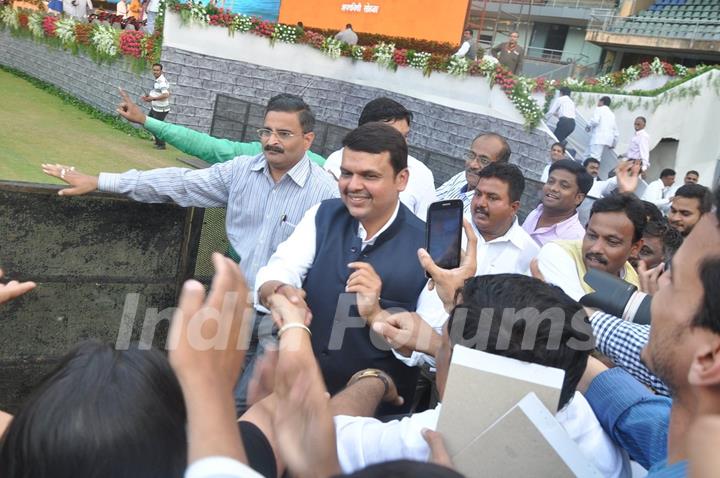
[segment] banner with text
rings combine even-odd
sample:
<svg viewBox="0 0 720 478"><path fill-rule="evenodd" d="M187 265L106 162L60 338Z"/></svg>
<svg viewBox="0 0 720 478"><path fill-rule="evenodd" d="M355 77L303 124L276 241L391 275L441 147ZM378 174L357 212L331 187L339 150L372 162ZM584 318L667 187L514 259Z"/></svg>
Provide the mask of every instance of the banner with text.
<svg viewBox="0 0 720 478"><path fill-rule="evenodd" d="M441 2L434 0L372 0L368 1L336 0L282 0L280 8L279 23L294 24L300 21L309 27L341 30L348 23L352 24L354 31L430 40L459 44L464 26L469 0L445 0Z"/></svg>

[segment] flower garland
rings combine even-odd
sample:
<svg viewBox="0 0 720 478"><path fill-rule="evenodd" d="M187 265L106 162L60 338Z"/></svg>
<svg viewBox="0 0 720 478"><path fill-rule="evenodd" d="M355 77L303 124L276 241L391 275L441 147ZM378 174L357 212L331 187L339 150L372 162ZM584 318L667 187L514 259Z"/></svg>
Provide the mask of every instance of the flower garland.
<svg viewBox="0 0 720 478"><path fill-rule="evenodd" d="M389 69L393 69L397 67L396 66L393 60L395 48L395 45L392 43L388 43L380 42L375 46L373 54L373 60L381 66Z"/></svg>
<svg viewBox="0 0 720 478"><path fill-rule="evenodd" d="M18 15L18 11L13 8L7 8L7 7L0 10L0 22L8 28L16 30L20 27L19 19Z"/></svg>
<svg viewBox="0 0 720 478"><path fill-rule="evenodd" d="M100 59L111 59L118 55L119 49L119 31L109 25L98 25L91 34L91 40L97 51L100 55Z"/></svg>
<svg viewBox="0 0 720 478"><path fill-rule="evenodd" d="M44 35L44 30L43 25L44 15L39 12L35 12L29 15L27 27L31 33L33 37L38 38L42 38Z"/></svg>
<svg viewBox="0 0 720 478"><path fill-rule="evenodd" d="M67 16L60 17L36 11L19 10L0 4L0 26L18 33L26 32L36 41L45 42L52 46L69 49L75 54L81 49L98 62L111 61L122 56L129 60L134 71L139 72L147 69L148 63L153 63L159 60L162 43L162 33L151 35L130 29L118 30L112 23L120 24L121 28L131 24L138 28L142 23L123 20L120 16L103 12L89 16L90 23L82 22ZM101 25L100 21L110 23Z"/></svg>
<svg viewBox="0 0 720 478"><path fill-rule="evenodd" d="M409 66L413 68L418 69L424 72L427 70L431 54L426 52L415 52L411 50L408 54L408 62Z"/></svg>
<svg viewBox="0 0 720 478"><path fill-rule="evenodd" d="M61 42L63 46L69 46L73 44L76 40L75 35L75 28L76 22L73 17L61 17L55 24L55 35Z"/></svg>
<svg viewBox="0 0 720 478"><path fill-rule="evenodd" d="M447 69L448 74L461 77L466 76L469 70L470 66L470 62L467 58L463 57L455 56L450 57Z"/></svg>
<svg viewBox="0 0 720 478"><path fill-rule="evenodd" d="M353 60L358 61L363 61L365 56L366 50L367 49L363 46L353 45L350 49L350 56Z"/></svg>
<svg viewBox="0 0 720 478"><path fill-rule="evenodd" d="M272 37L273 40L293 44L297 43L300 33L298 29L294 26L279 24L275 27Z"/></svg>
<svg viewBox="0 0 720 478"><path fill-rule="evenodd" d="M183 22L226 27L230 36L236 32L249 33L267 37L272 43L276 41L305 44L320 50L333 59L345 55L356 61L370 61L392 70L405 66L420 70L426 75L438 71L457 76L480 76L499 86L523 115L528 129L537 126L559 86L568 86L572 91L643 96L656 96L716 67L704 66L689 68L664 62L658 58L595 78L554 80L550 81L543 78L529 79L515 76L490 59L472 61L443 54L395 47L394 43L382 41L373 46L351 46L310 29L302 30L293 25L276 24L245 15L231 13L213 6L205 6L200 3L181 3L177 0L160 0L171 10L179 13ZM162 43L161 32L151 36L138 32L134 35L126 36L121 45L120 32L109 25L87 24L63 19L38 12L18 14L14 8L0 5L0 25L13 31L28 30L39 42L57 38L57 42L76 51L78 45L84 45L97 61L109 61L121 55L132 60L134 66L159 60ZM673 78L659 90L626 92L621 87L651 75L666 75ZM698 88L691 87L679 92L663 95L663 101L699 94ZM113 14L90 15L93 20L120 23L123 29L126 25ZM542 109L532 98L532 93L545 93L545 102ZM659 99L652 104L657 107Z"/></svg>
<svg viewBox="0 0 720 478"><path fill-rule="evenodd" d="M340 57L342 53L342 42L331 37L328 37L323 40L322 50L325 54L331 58L336 59Z"/></svg>

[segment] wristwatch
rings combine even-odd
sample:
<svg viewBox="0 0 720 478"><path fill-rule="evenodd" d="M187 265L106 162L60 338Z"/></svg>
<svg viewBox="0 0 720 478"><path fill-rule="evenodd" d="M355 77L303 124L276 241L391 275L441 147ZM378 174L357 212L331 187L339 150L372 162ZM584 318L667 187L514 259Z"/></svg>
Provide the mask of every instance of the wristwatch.
<svg viewBox="0 0 720 478"><path fill-rule="evenodd" d="M387 375L382 370L370 368L369 369L365 369L358 372L353 375L348 382L348 387L360 380L366 378L376 378L382 381L384 385L384 389L383 398L387 395L390 387L389 381Z"/></svg>

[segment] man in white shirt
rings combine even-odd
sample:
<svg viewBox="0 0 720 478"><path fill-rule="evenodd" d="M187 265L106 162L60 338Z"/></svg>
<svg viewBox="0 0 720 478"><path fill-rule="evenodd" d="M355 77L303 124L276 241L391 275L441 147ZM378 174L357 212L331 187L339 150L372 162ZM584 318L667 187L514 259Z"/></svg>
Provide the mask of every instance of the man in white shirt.
<svg viewBox="0 0 720 478"><path fill-rule="evenodd" d="M642 171L646 171L650 165L649 155L650 149L650 138L645 129L646 125L646 119L641 116L635 119L634 124L635 133L631 140L625 155L629 160L634 160L641 161L642 167Z"/></svg>
<svg viewBox="0 0 720 478"><path fill-rule="evenodd" d="M153 88L148 95L141 96L141 99L147 103L151 103L151 107L148 116L158 120L163 121L170 111L169 96L170 98L169 83L163 74L163 66L159 63L152 64L152 72L155 79ZM166 149L165 142L155 136L155 149Z"/></svg>
<svg viewBox="0 0 720 478"><path fill-rule="evenodd" d="M652 203L660 209L666 215L669 209L673 191L673 185L675 181L676 173L673 169L667 168L661 171L660 178L650 183L647 187L641 199Z"/></svg>
<svg viewBox="0 0 720 478"><path fill-rule="evenodd" d="M432 172L425 164L408 154L408 164L409 178L407 186L400 194L400 201L404 204L417 216L424 221L426 217L429 205L436 200L434 177ZM382 97L373 100L366 104L359 118L358 126L375 121L384 122L399 131L406 139L410 132L411 123L413 116L403 105L389 98ZM333 175L336 179L340 179L340 169L343 152L343 148L329 155L323 167Z"/></svg>
<svg viewBox="0 0 720 478"><path fill-rule="evenodd" d="M556 162L564 159L566 154L566 150L562 143L556 142L551 146L550 155L550 163L546 165L541 175L541 182L544 183L548 181L549 175L550 167Z"/></svg>
<svg viewBox="0 0 720 478"><path fill-rule="evenodd" d="M603 96L599 101L596 109L585 130L591 133L591 137L589 147L585 155L586 158L595 158L602 162L603 153L606 148L613 149L616 145L618 140L619 134L614 113L610 109L611 99L607 96Z"/></svg>
<svg viewBox="0 0 720 478"><path fill-rule="evenodd" d="M555 115L558 119L554 132L558 142L565 144L567 138L574 130L576 125L575 122L576 112L575 105L570 96L571 92L568 87L561 87L559 90L559 95L552 103L546 116L548 119Z"/></svg>
<svg viewBox="0 0 720 478"><path fill-rule="evenodd" d="M465 216L470 222L477 241L476 253L477 261L475 275L514 273L529 275L529 265L541 248L519 224L517 216L525 181L521 171L516 165L495 162L482 169L478 174L478 180L472 200L471 212ZM446 317L446 313L437 292L424 289L418 301L418 314L438 333ZM432 363L432 359L420 354L414 354L408 360L412 363L427 362ZM385 330L388 334L393 332Z"/></svg>
<svg viewBox="0 0 720 478"><path fill-rule="evenodd" d="M465 284L456 310L462 310L462 314L451 314L444 327L441 343L436 353L438 390L442 399L447 379L453 346L459 344L494 354L562 369L566 371L556 418L579 447L582 454L600 470L602 476L618 477L627 471L627 463L623 453L604 432L588 404L575 388L584 369L592 344L586 340L593 332L574 328L571 323L582 307L557 290L537 280L513 274L473 277ZM364 379L356 382L331 399L335 417L339 461L344 473L349 473L375 463L398 459L427 460L430 450L422 434L422 429L436 429L441 406L405 418L384 423L376 419L362 416L364 410L372 409L382 399L384 392L383 381ZM526 310L526 307L540 312L525 318L524 327L511 320L505 320L508 310ZM518 341L524 341L523 330L535 330L535 342L520 348ZM450 297L443 293L445 308L452 309L454 290L450 290ZM551 309L558 312L558 320L544 320ZM571 342L582 342L588 346L572 347ZM557 323L562 324L562 332L558 333ZM550 346L549 339L560 341Z"/></svg>
<svg viewBox="0 0 720 478"><path fill-rule="evenodd" d="M146 11L147 17L145 31L151 34L155 31L155 20L157 16L159 9L160 0L149 0Z"/></svg>
<svg viewBox="0 0 720 478"><path fill-rule="evenodd" d="M334 38L345 43L349 45L357 45L359 39L357 34L353 30L352 26L349 22L345 27L345 28L336 34Z"/></svg>
<svg viewBox="0 0 720 478"><path fill-rule="evenodd" d="M472 29L467 29L463 31L463 41L458 51L452 56L459 57L465 57L467 60L472 61L476 60L477 56L477 49L474 44L473 33L474 33Z"/></svg>
<svg viewBox="0 0 720 478"><path fill-rule="evenodd" d="M437 200L459 199L463 201L465 215L469 213L470 205L478 179L478 173L487 165L494 162L506 163L510 160L511 150L506 138L496 133L482 133L474 138L468 151L464 154L465 168L436 189Z"/></svg>
<svg viewBox="0 0 720 478"><path fill-rule="evenodd" d="M394 378L407 407L411 406L419 370L398 359L388 348L377 348L377 337L371 336L369 326L389 315L387 310L415 311L418 306L418 297L428 281L417 259L417 250L425 245L425 224L399 201L399 194L406 186L408 180L406 140L395 128L380 122L368 122L350 132L343 141L344 147L338 186L342 199L325 201L307 211L289 238L279 246L266 265L257 274L255 283L256 307L266 305L269 296L278 293L307 308L314 350L330 393L338 392L353 374L365 368L380 368ZM388 409L385 413L399 413L403 409Z"/></svg>
<svg viewBox="0 0 720 478"><path fill-rule="evenodd" d="M594 290L584 280L585 273L591 268L615 275L639 288L639 279L636 272L628 260L632 256L637 256L643 244L642 238L647 220L643 203L633 194L616 194L597 200L593 205L585 235L582 241L556 241L545 244L538 255L538 267L547 282L558 286L575 301Z"/></svg>

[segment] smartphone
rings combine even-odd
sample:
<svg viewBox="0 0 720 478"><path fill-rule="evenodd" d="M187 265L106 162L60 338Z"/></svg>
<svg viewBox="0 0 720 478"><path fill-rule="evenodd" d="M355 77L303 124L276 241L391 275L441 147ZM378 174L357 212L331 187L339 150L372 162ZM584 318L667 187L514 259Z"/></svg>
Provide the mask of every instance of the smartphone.
<svg viewBox="0 0 720 478"><path fill-rule="evenodd" d="M459 200L446 200L432 203L428 209L426 227L426 249L438 266L445 269L457 268L460 264L462 224L463 216L463 202Z"/></svg>

